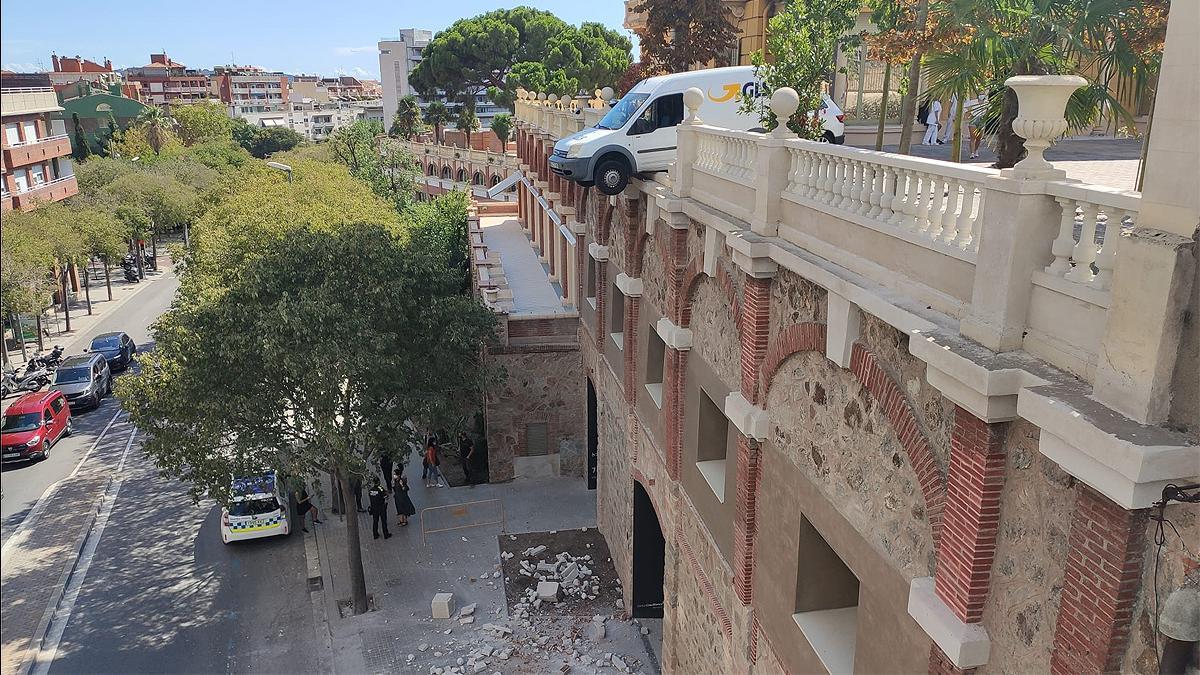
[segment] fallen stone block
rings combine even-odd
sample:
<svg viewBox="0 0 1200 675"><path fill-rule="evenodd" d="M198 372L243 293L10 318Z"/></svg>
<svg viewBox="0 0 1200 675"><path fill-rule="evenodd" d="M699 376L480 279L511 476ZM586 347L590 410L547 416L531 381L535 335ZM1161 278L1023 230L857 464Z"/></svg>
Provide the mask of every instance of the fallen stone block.
<svg viewBox="0 0 1200 675"><path fill-rule="evenodd" d="M477 607L477 603L471 603L461 608L459 614L460 617L465 617L470 616L474 614Z"/></svg>
<svg viewBox="0 0 1200 675"><path fill-rule="evenodd" d="M449 619L454 611L454 597L452 593L439 593L434 595L431 605L432 615L434 619Z"/></svg>
<svg viewBox="0 0 1200 675"><path fill-rule="evenodd" d="M540 546L530 548L525 551L525 556L536 556L546 551L547 546L543 545L538 545Z"/></svg>
<svg viewBox="0 0 1200 675"><path fill-rule="evenodd" d="M427 643L423 643L418 646L418 651L423 652L427 651L430 647L431 646Z"/></svg>
<svg viewBox="0 0 1200 675"><path fill-rule="evenodd" d="M561 599L561 588L559 583L555 582L544 581L538 583L537 592L538 599L548 602L553 602L558 603Z"/></svg>
<svg viewBox="0 0 1200 675"><path fill-rule="evenodd" d="M463 625L473 624L475 621L475 616L467 616L459 618L459 623Z"/></svg>
<svg viewBox="0 0 1200 675"><path fill-rule="evenodd" d="M592 642L598 642L602 640L606 637L606 629L604 623L593 622L589 623L585 630L585 637Z"/></svg>
<svg viewBox="0 0 1200 675"><path fill-rule="evenodd" d="M620 671L626 671L628 667L624 661L619 656L614 654L611 658L611 660L613 667Z"/></svg>
<svg viewBox="0 0 1200 675"><path fill-rule="evenodd" d="M574 562L567 564L561 573L561 578L565 581L575 581L580 574L582 569Z"/></svg>

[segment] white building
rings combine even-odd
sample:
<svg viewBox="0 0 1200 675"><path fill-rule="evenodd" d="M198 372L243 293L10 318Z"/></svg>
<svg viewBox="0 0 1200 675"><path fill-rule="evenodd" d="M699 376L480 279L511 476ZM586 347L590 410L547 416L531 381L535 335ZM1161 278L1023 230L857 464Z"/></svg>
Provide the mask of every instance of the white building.
<svg viewBox="0 0 1200 675"><path fill-rule="evenodd" d="M432 40L433 32L429 30L417 29L402 29L397 38L387 38L378 43L381 82L384 90L383 107L385 127L389 125L396 112L399 100L414 93L409 82L409 74L421 60L422 50Z"/></svg>
<svg viewBox="0 0 1200 675"><path fill-rule="evenodd" d="M282 126L290 128L311 141L325 140L337 129L348 126L361 119L372 118L371 111L379 109L379 101L365 101L359 102L337 101L322 103L305 98L297 101L289 102L284 110L279 111L246 113L237 115L253 125L268 127Z"/></svg>

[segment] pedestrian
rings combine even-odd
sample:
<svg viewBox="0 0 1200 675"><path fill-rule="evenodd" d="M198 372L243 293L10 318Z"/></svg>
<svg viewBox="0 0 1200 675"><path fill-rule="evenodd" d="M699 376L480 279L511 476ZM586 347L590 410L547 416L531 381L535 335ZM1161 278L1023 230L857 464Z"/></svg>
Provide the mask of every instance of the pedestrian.
<svg viewBox="0 0 1200 675"><path fill-rule="evenodd" d="M425 451L425 460L428 467L428 473L425 482L425 487L445 487L442 482L444 477L439 468L440 462L438 447L435 440L431 439L427 443Z"/></svg>
<svg viewBox="0 0 1200 675"><path fill-rule="evenodd" d="M385 453L381 455L379 463L382 474L382 479L385 485L390 484L394 462L389 454Z"/></svg>
<svg viewBox="0 0 1200 675"><path fill-rule="evenodd" d="M944 131L939 141L939 145L951 142L954 131L954 120L957 113L958 99L956 93L951 95Z"/></svg>
<svg viewBox="0 0 1200 675"><path fill-rule="evenodd" d="M939 100L933 98L928 104L928 112L924 121L927 127L922 143L924 145L933 145L936 143L942 106Z"/></svg>
<svg viewBox="0 0 1200 675"><path fill-rule="evenodd" d="M311 500L310 496L302 485L296 495L297 507L297 511L299 516L302 531L307 532L309 531L305 525L306 521L306 516L311 510L314 526L323 522L319 518L319 512Z"/></svg>
<svg viewBox="0 0 1200 675"><path fill-rule="evenodd" d="M351 487L354 493L357 511L360 513L366 512L362 505L363 479L359 476L354 476L351 481Z"/></svg>
<svg viewBox="0 0 1200 675"><path fill-rule="evenodd" d="M399 519L398 522L399 526L407 526L409 517L415 514L415 507L409 496L409 486L406 478L401 468L395 468L392 482L392 486L395 505Z"/></svg>
<svg viewBox="0 0 1200 675"><path fill-rule="evenodd" d="M467 433L459 431L458 438L460 462L464 473L465 479L468 484L473 484L472 473L474 451L474 446L473 442Z"/></svg>
<svg viewBox="0 0 1200 675"><path fill-rule="evenodd" d="M423 452L422 459L422 478L427 484L429 471L429 465L425 454ZM436 437L433 431L431 430L426 433L424 438L425 446L426 448L431 443L436 443Z"/></svg>
<svg viewBox="0 0 1200 675"><path fill-rule="evenodd" d="M979 149L983 139L984 123L984 118L987 108L987 96L985 92L980 92L977 97L964 104L964 112L968 117L968 129L970 136L970 158L975 159L979 157Z"/></svg>
<svg viewBox="0 0 1200 675"><path fill-rule="evenodd" d="M387 522L387 492L378 478L373 478L371 487L368 493L369 501L369 512L372 516L372 529L374 538L378 540L380 536L379 529L382 522L383 535L384 539L392 537Z"/></svg>

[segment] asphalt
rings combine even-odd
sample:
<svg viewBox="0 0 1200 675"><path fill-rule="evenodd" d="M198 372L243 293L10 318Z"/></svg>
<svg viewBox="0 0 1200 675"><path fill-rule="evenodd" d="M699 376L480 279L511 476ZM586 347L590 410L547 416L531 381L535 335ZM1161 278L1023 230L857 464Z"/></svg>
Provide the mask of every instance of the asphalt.
<svg viewBox="0 0 1200 675"><path fill-rule="evenodd" d="M74 434L63 438L52 447L50 459L43 461L4 464L0 479L0 538L5 540L26 516L48 487L71 473L119 409L119 404L115 397L108 397L97 409L81 412L73 417ZM80 353L96 334L118 330L127 332L139 346L139 350L152 348L150 326L168 307L178 287L178 280L171 276L157 281L106 317L62 342L52 339L48 344L63 344L67 355ZM11 403L16 397L9 397L4 403ZM102 443L116 442L103 437Z"/></svg>
<svg viewBox="0 0 1200 675"><path fill-rule="evenodd" d="M4 467L2 511L5 541L28 516L50 485L63 481L23 528L33 535L18 537L4 555L12 561L35 554L19 541L53 539L45 528L63 528L60 510L76 511L71 524L99 512L64 580L62 600L51 601L56 608L34 673L319 673L327 659L316 637L303 540L299 535L223 545L219 531L220 508L208 500L195 504L182 483L161 475L140 449L138 439L113 397L96 410L80 413L75 419L75 433L54 446L48 461ZM70 338L68 353L78 352L95 333L124 329L139 344L139 350L153 349L149 326L168 308L179 282L170 276L154 283L108 316ZM16 620L22 604L46 595L34 593L34 582L23 591L19 579L6 578L3 620ZM98 472L112 475L103 499L96 500L94 491L74 492L82 479ZM44 613L45 599L29 610L32 618ZM78 499L62 499L64 490Z"/></svg>

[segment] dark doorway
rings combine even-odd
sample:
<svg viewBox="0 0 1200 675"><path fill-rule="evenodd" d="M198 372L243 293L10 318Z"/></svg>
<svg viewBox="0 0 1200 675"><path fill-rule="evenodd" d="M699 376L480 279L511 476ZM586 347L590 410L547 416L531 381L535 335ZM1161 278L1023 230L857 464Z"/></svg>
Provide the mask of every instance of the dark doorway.
<svg viewBox="0 0 1200 675"><path fill-rule="evenodd" d="M663 618L665 553L665 540L652 501L643 486L634 480L633 527L633 581L632 616L636 618Z"/></svg>
<svg viewBox="0 0 1200 675"><path fill-rule="evenodd" d="M587 382L587 486L589 490L594 490L597 486L598 431L598 423L597 398L594 386L590 378L586 378Z"/></svg>

